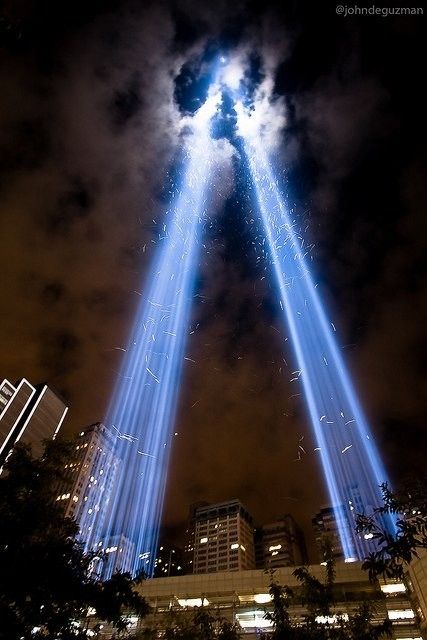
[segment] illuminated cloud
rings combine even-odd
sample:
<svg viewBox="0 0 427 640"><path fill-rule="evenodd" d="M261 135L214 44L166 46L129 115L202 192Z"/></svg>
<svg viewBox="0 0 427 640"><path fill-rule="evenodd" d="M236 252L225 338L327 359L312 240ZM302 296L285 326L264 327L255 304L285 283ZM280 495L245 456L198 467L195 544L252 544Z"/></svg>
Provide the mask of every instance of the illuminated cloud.
<svg viewBox="0 0 427 640"><path fill-rule="evenodd" d="M219 83L234 91L238 90L244 78L248 63L248 52L246 48L233 50L228 56L221 57L221 65L218 74L218 79Z"/></svg>
<svg viewBox="0 0 427 640"><path fill-rule="evenodd" d="M271 150L282 145L281 134L286 124L285 107L283 99L274 97L273 92L273 82L271 78L265 78L255 92L253 102L250 107L246 107L242 101L237 101L235 107L237 115L237 134L261 145Z"/></svg>

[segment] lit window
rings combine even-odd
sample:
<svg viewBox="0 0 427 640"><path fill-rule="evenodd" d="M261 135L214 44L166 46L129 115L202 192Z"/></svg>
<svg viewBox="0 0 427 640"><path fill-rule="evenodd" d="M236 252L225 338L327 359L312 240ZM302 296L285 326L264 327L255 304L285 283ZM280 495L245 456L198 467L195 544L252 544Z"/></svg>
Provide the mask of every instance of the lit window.
<svg viewBox="0 0 427 640"><path fill-rule="evenodd" d="M411 609L403 609L399 610L389 610L388 612L388 616L390 620L408 619L412 619L416 616L415 615L414 611Z"/></svg>
<svg viewBox="0 0 427 640"><path fill-rule="evenodd" d="M389 584L385 584L380 587L383 593L389 594L406 592L406 588L404 584L402 583L391 583Z"/></svg>
<svg viewBox="0 0 427 640"><path fill-rule="evenodd" d="M231 545L231 549L237 549L239 548L239 544L238 543L234 543L232 544Z"/></svg>
<svg viewBox="0 0 427 640"><path fill-rule="evenodd" d="M273 545L269 547L269 552L278 550L282 548L282 545L280 544L276 545Z"/></svg>
<svg viewBox="0 0 427 640"><path fill-rule="evenodd" d="M243 613L237 613L236 618L239 624L243 628L267 628L273 626L273 622L264 618L264 613L261 611L248 611Z"/></svg>
<svg viewBox="0 0 427 640"><path fill-rule="evenodd" d="M200 544L204 544L208 542L208 538L207 537L203 537L201 538L200 539Z"/></svg>
<svg viewBox="0 0 427 640"><path fill-rule="evenodd" d="M178 603L179 603L181 607L198 607L205 606L209 605L209 601L205 598L191 598L187 599L178 599Z"/></svg>
<svg viewBox="0 0 427 640"><path fill-rule="evenodd" d="M271 594L255 594L254 597L254 601L258 604L264 604L269 603L272 599L273 598L269 595Z"/></svg>
<svg viewBox="0 0 427 640"><path fill-rule="evenodd" d="M348 621L348 615L346 614L341 614L343 615L321 616L316 616L315 621L321 624L334 624L341 620L344 621Z"/></svg>

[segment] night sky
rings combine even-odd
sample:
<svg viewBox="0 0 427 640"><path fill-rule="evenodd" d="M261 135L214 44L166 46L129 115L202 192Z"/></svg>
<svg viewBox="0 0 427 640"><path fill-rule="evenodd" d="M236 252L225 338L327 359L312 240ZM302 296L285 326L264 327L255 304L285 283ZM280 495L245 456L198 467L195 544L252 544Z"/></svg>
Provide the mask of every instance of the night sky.
<svg viewBox="0 0 427 640"><path fill-rule="evenodd" d="M70 436L89 423L103 419L157 241L179 144L181 118L196 107L203 88L203 68L218 50L239 57L249 53L252 84L270 80L270 123L277 137L284 190L308 241L314 244L311 267L393 482L424 469L427 440L424 411L426 392L426 229L427 178L423 140L425 113L423 69L425 16L337 16L335 2L159 2L64 2L6 2L0 12L0 210L2 231L0 345L2 377L48 382L71 403L64 431ZM174 529L184 523L190 503L200 500L217 501L239 496L260 523L290 511L309 533L310 516L327 500L298 381L290 382L295 367L291 350L283 352L284 329L269 262L258 258L259 231L236 157L218 178L222 188L206 225L188 343L165 510L165 525ZM298 446L302 441L306 452L299 461Z"/></svg>

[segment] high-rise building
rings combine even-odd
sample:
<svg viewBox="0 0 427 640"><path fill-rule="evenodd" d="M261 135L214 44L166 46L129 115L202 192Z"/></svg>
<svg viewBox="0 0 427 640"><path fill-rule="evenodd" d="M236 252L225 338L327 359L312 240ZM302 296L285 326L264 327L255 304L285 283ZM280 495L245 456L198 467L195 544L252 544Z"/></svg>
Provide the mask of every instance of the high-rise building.
<svg viewBox="0 0 427 640"><path fill-rule="evenodd" d="M303 533L291 515L287 514L273 522L265 525L256 530L256 560L257 568L272 568L301 565L307 563L307 557L305 543Z"/></svg>
<svg viewBox="0 0 427 640"><path fill-rule="evenodd" d="M209 503L205 501L199 501L190 505L187 526L185 533L185 539L183 559L186 574L187 573L193 573L194 567L194 551L195 539L196 517L196 512L199 507L204 507L209 505Z"/></svg>
<svg viewBox="0 0 427 640"><path fill-rule="evenodd" d="M116 436L102 423L98 422L91 425L81 432L77 439L73 457L65 466L65 484L59 489L57 500L64 502L65 515L74 518L80 526L80 538L92 548L99 546L99 548L120 546L119 542L115 541L104 544L104 540L92 540L92 524L95 517L101 528L109 512L111 493L120 462L114 452L114 448Z"/></svg>
<svg viewBox="0 0 427 640"><path fill-rule="evenodd" d="M254 535L253 518L237 498L229 501L197 508L194 517L194 550L193 573L208 573L222 571L237 571L255 568Z"/></svg>
<svg viewBox="0 0 427 640"><path fill-rule="evenodd" d="M102 553L94 560L99 562L99 566L95 566L95 571L99 577L104 579L109 578L116 572L126 573L127 572L132 573L135 550L135 544L122 534L113 535L100 541L99 547Z"/></svg>
<svg viewBox="0 0 427 640"><path fill-rule="evenodd" d="M43 450L43 440L55 437L61 426L68 410L67 406L62 398L45 384L32 385L29 381L24 378L14 384L5 379L0 386L0 466L4 463L16 442L20 441L26 444L31 444L33 455L40 456Z"/></svg>
<svg viewBox="0 0 427 640"><path fill-rule="evenodd" d="M398 594L402 592L402 587L407 587L412 602L419 619L421 628L424 634L423 638L427 638L427 549L417 548L417 556L410 562L405 578L404 585L400 584L394 587L394 593Z"/></svg>
<svg viewBox="0 0 427 640"><path fill-rule="evenodd" d="M326 506L321 508L319 512L313 517L312 521L318 553L319 562L324 562L329 552L335 560L345 560L340 538L339 530L345 528L350 532L350 524L347 517L346 511L342 508L338 507L334 508L330 506Z"/></svg>

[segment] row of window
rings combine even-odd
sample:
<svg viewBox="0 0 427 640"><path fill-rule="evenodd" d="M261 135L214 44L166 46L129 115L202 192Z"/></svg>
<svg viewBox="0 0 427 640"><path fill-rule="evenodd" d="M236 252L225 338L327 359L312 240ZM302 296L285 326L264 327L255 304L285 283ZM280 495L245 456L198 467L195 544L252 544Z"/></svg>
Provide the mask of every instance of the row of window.
<svg viewBox="0 0 427 640"><path fill-rule="evenodd" d="M206 536L199 538L198 545L205 545L209 542L210 545L225 545L233 543L238 541L238 534L223 537L213 536Z"/></svg>
<svg viewBox="0 0 427 640"><path fill-rule="evenodd" d="M216 525L222 525L227 524L231 521L236 521L237 519L237 514L234 514L224 518L207 520L202 522L195 523L199 526L205 526L205 527L209 526L213 527Z"/></svg>
<svg viewBox="0 0 427 640"><path fill-rule="evenodd" d="M216 553L217 552L209 553L207 557L205 552L200 552L194 557L201 559L208 557L210 558L215 557L225 557L229 556L227 551L222 551L224 552ZM239 550L232 550L228 553L230 557L237 557L238 551Z"/></svg>
<svg viewBox="0 0 427 640"><path fill-rule="evenodd" d="M231 569L233 568L237 568L238 566L238 562L228 563L223 563L219 564L215 562L209 562L208 564L204 563L200 563L196 565L195 570L203 570L207 568L215 567L219 570L225 570L229 568Z"/></svg>

